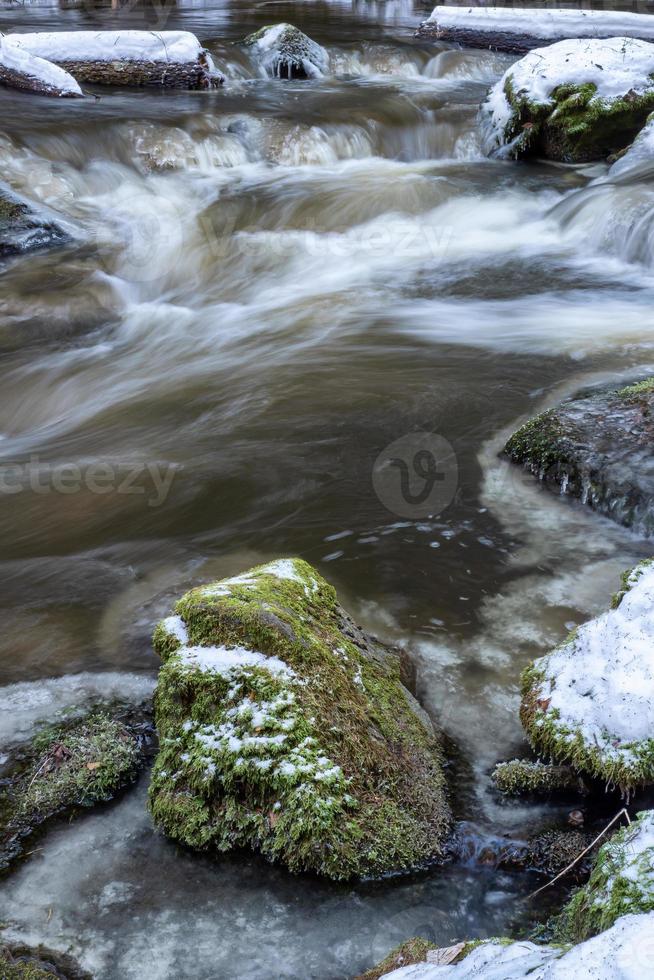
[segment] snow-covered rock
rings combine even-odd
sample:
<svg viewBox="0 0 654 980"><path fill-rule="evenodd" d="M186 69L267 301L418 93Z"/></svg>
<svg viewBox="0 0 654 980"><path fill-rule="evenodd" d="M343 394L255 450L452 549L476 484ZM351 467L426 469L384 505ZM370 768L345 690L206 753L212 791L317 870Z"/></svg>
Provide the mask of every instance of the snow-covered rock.
<svg viewBox="0 0 654 980"><path fill-rule="evenodd" d="M613 609L579 627L563 645L531 664L524 673L521 718L532 745L543 756L571 762L576 768L627 790L635 786L654 782L654 563L647 559L624 576L624 590L615 597Z"/></svg>
<svg viewBox="0 0 654 980"><path fill-rule="evenodd" d="M654 108L654 43L624 37L614 37L609 39L579 39L567 40L533 50L511 67L493 87L481 109L485 148L488 153L513 157L540 156L567 162L582 162L603 158L622 150L631 143Z"/></svg>
<svg viewBox="0 0 654 980"><path fill-rule="evenodd" d="M328 71L329 59L327 51L293 25L282 23L265 27L245 38L243 43L251 49L254 57L266 75L276 78L314 78L322 76Z"/></svg>
<svg viewBox="0 0 654 980"><path fill-rule="evenodd" d="M650 14L637 14L619 11L509 7L462 7L440 5L435 7L430 17L420 25L417 36L427 36L475 47L484 47L511 52L523 52L543 44L571 38L605 38L624 36L654 41L654 22Z"/></svg>
<svg viewBox="0 0 654 980"><path fill-rule="evenodd" d="M464 949L462 959L448 966L427 962L401 968L385 975L386 980L483 980L616 980L642 980L651 975L652 959L652 946L654 942L654 913L623 916L607 931L566 951L561 946L539 946L531 942L513 942L489 940L473 946L471 951ZM434 951L426 956L435 959L439 951Z"/></svg>
<svg viewBox="0 0 654 980"><path fill-rule="evenodd" d="M158 85L170 87L202 88L221 83L222 77L216 70L211 57L192 33L184 31L168 31L156 32L132 30L117 31L42 32L5 35L3 39L5 45L23 53L55 63L70 72L77 80L103 84Z"/></svg>
<svg viewBox="0 0 654 980"><path fill-rule="evenodd" d="M56 97L81 97L83 93L77 81L64 69L41 57L35 56L11 43L10 39L0 36L0 84L13 88Z"/></svg>
<svg viewBox="0 0 654 980"><path fill-rule="evenodd" d="M578 942L598 934L611 927L622 915L654 911L654 811L643 811L631 825L619 831L599 850L588 883L576 891L557 919L555 927L556 940Z"/></svg>

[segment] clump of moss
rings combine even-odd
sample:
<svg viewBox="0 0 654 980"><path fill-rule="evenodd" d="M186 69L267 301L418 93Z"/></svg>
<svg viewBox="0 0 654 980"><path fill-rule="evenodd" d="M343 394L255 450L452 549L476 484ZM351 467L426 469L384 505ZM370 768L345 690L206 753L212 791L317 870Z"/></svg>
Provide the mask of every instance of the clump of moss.
<svg viewBox="0 0 654 980"><path fill-rule="evenodd" d="M135 778L141 761L141 753L138 741L126 725L98 712L77 723L44 728L34 738L0 800L0 867L6 866L21 850L24 839L37 827L54 816L75 807L87 807L109 799L122 787Z"/></svg>
<svg viewBox="0 0 654 980"><path fill-rule="evenodd" d="M506 762L498 763L492 773L491 778L499 790L506 795L520 795L525 794L546 795L556 792L571 791L584 792L586 788L580 776L570 766L547 764L539 760L516 759Z"/></svg>
<svg viewBox="0 0 654 980"><path fill-rule="evenodd" d="M588 883L575 892L554 923L554 936L558 941L579 942L606 930L621 916L632 913L645 913L654 910L654 811L643 811L631 825L617 832L599 849Z"/></svg>
<svg viewBox="0 0 654 980"><path fill-rule="evenodd" d="M163 621L154 632L154 645L164 661L155 698L155 715L161 743L150 790L150 807L156 823L167 835L192 847L222 851L247 846L295 871L311 870L338 880L409 869L440 858L450 818L445 792L441 743L400 682L400 658L365 636L339 606L335 591L307 564L294 558L261 566L235 578L192 590L176 603L175 616Z"/></svg>
<svg viewBox="0 0 654 980"><path fill-rule="evenodd" d="M569 462L569 439L554 409L550 409L523 424L510 438L504 448L504 453L514 462L524 464L530 471L542 476L552 468L559 468Z"/></svg>
<svg viewBox="0 0 654 980"><path fill-rule="evenodd" d="M58 953L41 946L33 948L22 945L13 944L11 945L0 945L0 980L92 980L91 974L81 969L69 955Z"/></svg>
<svg viewBox="0 0 654 980"><path fill-rule="evenodd" d="M555 874L566 868L582 854L592 841L592 835L576 830L549 830L529 839L524 862L525 866L546 874ZM588 856L576 865L576 874L581 875L587 872L592 856L592 852L588 852Z"/></svg>
<svg viewBox="0 0 654 980"><path fill-rule="evenodd" d="M429 950L436 949L436 945L424 939L417 937L405 941L392 950L379 964L359 976L355 980L377 980L389 973L400 968L423 962Z"/></svg>

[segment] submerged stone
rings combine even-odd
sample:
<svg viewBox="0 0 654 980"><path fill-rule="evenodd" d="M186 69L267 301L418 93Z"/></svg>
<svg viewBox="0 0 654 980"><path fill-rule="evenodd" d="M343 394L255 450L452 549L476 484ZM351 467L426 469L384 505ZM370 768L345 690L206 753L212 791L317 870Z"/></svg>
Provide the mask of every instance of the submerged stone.
<svg viewBox="0 0 654 980"><path fill-rule="evenodd" d="M195 848L222 852L246 846L295 871L312 871L336 879L380 875L421 865L439 858L450 821L440 741L427 718L402 683L400 657L363 633L339 606L335 590L302 560L287 559L260 566L241 575L192 590L176 603L175 614L158 625L153 640L163 661L154 705L161 746L151 779L150 806L156 823L169 837Z"/></svg>
<svg viewBox="0 0 654 980"><path fill-rule="evenodd" d="M568 39L533 50L511 67L491 90L481 109L487 153L517 158L536 156L567 162L583 162L606 158L623 150L633 141L654 108L654 44L628 37Z"/></svg>
<svg viewBox="0 0 654 980"><path fill-rule="evenodd" d="M268 76L275 78L292 79L305 79L319 77L328 71L329 59L327 51L293 25L282 23L264 27L245 38L243 43L252 49L253 54Z"/></svg>
<svg viewBox="0 0 654 980"><path fill-rule="evenodd" d="M18 255L31 250L64 244L70 240L68 234L46 215L16 195L5 185L0 182L0 258Z"/></svg>
<svg viewBox="0 0 654 980"><path fill-rule="evenodd" d="M549 654L533 662L523 673L521 720L534 749L545 757L570 762L576 769L620 787L627 794L636 786L654 783L654 563L645 560L623 577L623 590L615 599L613 609L579 627L566 642Z"/></svg>
<svg viewBox="0 0 654 980"><path fill-rule="evenodd" d="M643 811L631 825L617 832L599 849L588 883L577 890L555 921L554 932L556 940L567 942L580 942L609 928L622 916L634 913L646 913L654 911L654 811Z"/></svg>
<svg viewBox="0 0 654 980"><path fill-rule="evenodd" d="M140 732L102 712L96 712L79 721L43 728L26 747L21 747L3 764L5 789L0 798L0 869L4 868L22 852L26 839L39 827L52 818L77 808L88 807L112 798L117 791L134 780L143 761Z"/></svg>
<svg viewBox="0 0 654 980"><path fill-rule="evenodd" d="M654 534L654 455L651 450L654 433L654 379L647 379L627 387L603 386L582 391L555 408L545 412L523 425L507 442L504 452L513 462L520 464L549 487L574 498L621 524L647 536Z"/></svg>

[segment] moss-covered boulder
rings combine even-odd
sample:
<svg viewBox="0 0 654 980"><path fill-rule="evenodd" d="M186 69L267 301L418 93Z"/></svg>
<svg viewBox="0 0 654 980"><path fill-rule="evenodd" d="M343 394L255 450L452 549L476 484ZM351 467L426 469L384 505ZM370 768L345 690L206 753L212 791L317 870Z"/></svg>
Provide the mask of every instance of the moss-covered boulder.
<svg viewBox="0 0 654 980"><path fill-rule="evenodd" d="M3 790L0 796L0 869L4 868L21 853L26 839L39 827L52 818L78 808L88 807L110 799L120 789L134 780L143 761L140 735L121 721L113 719L103 712L97 712L79 721L43 728L28 745L10 754L4 766Z"/></svg>
<svg viewBox="0 0 654 980"><path fill-rule="evenodd" d="M511 67L491 90L482 110L487 152L516 158L538 156L565 162L583 162L606 158L630 145L654 108L654 44L632 38L616 37L607 39L591 38L570 39L533 50Z"/></svg>
<svg viewBox="0 0 654 980"><path fill-rule="evenodd" d="M177 602L174 615L160 623L154 634L155 648L164 661L154 702L161 747L151 780L150 805L155 822L169 837L195 848L225 851L246 846L295 871L314 871L338 880L408 869L438 859L449 824L440 743L430 724L401 682L399 656L366 636L339 606L334 589L303 561L286 559L258 567L236 577L191 590Z"/></svg>
<svg viewBox="0 0 654 980"><path fill-rule="evenodd" d="M0 980L93 980L92 975L85 971L68 955L59 953L40 946L35 948L13 943L6 945L0 944Z"/></svg>
<svg viewBox="0 0 654 980"><path fill-rule="evenodd" d="M285 22L264 27L245 38L243 44L250 49L252 56L268 77L287 79L306 79L319 77L328 72L329 58L326 50L315 42L296 27Z"/></svg>
<svg viewBox="0 0 654 980"><path fill-rule="evenodd" d="M554 793L575 792L586 792L585 784L577 772L570 766L550 764L537 760L516 759L506 762L498 763L491 774L492 781L503 794L511 796L528 795L549 795Z"/></svg>
<svg viewBox="0 0 654 980"><path fill-rule="evenodd" d="M560 941L579 942L610 928L622 915L654 911L654 811L644 811L627 827L617 832L599 850L589 879L586 885L576 891L555 921L554 936Z"/></svg>
<svg viewBox="0 0 654 980"><path fill-rule="evenodd" d="M620 788L626 793L636 786L654 783L654 563L648 560L641 563L623 577L623 590L616 596L611 610L579 627L563 645L531 664L523 674L521 720L534 749L541 755L569 762L574 768Z"/></svg>
<svg viewBox="0 0 654 980"><path fill-rule="evenodd" d="M28 251L66 243L69 239L67 233L48 216L17 196L4 184L0 182L0 259L21 254Z"/></svg>
<svg viewBox="0 0 654 980"><path fill-rule="evenodd" d="M583 390L557 407L539 415L525 424L511 436L504 450L509 459L532 473L550 489L581 501L586 505L619 523L647 536L654 534L654 455L651 450L654 437L654 379L648 378L626 386L602 386Z"/></svg>

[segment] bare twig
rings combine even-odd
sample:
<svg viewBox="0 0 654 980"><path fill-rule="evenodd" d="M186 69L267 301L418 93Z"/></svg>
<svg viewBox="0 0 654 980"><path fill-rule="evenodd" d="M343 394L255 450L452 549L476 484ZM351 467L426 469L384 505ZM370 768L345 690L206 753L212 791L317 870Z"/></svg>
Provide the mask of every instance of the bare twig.
<svg viewBox="0 0 654 980"><path fill-rule="evenodd" d="M629 825L631 822L627 810L624 808L617 813L600 833L579 855L558 874L552 879L528 896L528 899L531 899L550 886L563 876L587 853L592 849L595 845L607 832L611 827L620 817L624 815Z"/></svg>

